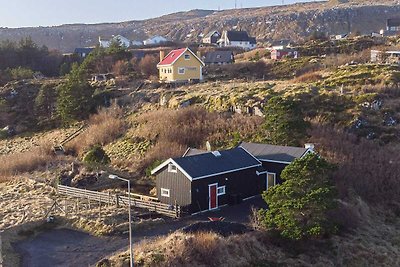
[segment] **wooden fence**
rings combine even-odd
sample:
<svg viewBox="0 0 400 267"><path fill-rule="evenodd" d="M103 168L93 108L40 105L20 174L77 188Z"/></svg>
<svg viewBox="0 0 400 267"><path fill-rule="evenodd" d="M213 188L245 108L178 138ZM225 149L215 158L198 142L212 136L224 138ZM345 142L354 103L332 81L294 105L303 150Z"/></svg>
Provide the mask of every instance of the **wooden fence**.
<svg viewBox="0 0 400 267"><path fill-rule="evenodd" d="M118 206L121 205L128 205L129 200L128 196L119 195L108 192L103 192L93 191L71 187L68 186L58 185L57 192L62 195L79 198L86 199L89 201L96 201L101 203L114 204ZM159 202L157 198L136 194L131 194L131 206L134 207L146 209L169 217L178 218L181 216L181 211L180 206L176 205L172 205L166 204Z"/></svg>

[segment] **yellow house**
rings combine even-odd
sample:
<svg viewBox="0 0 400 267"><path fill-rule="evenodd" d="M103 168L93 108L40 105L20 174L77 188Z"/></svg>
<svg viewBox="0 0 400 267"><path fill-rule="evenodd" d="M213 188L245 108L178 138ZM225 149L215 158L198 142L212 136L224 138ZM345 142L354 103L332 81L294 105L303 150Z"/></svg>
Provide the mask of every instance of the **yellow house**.
<svg viewBox="0 0 400 267"><path fill-rule="evenodd" d="M159 73L160 81L168 83L176 83L192 81L199 81L203 80L202 70L205 65L201 59L192 51L188 48L182 48L169 52L164 58L164 52L160 50L160 62L157 66Z"/></svg>

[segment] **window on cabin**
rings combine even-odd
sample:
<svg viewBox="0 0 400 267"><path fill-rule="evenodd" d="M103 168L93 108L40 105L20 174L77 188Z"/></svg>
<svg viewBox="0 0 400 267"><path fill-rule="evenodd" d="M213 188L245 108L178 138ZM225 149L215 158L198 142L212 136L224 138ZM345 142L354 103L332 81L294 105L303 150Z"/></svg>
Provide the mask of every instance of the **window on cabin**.
<svg viewBox="0 0 400 267"><path fill-rule="evenodd" d="M185 56L185 60L190 60L190 55L189 54L185 54L184 58Z"/></svg>
<svg viewBox="0 0 400 267"><path fill-rule="evenodd" d="M179 74L185 74L185 68L179 68L178 71Z"/></svg>
<svg viewBox="0 0 400 267"><path fill-rule="evenodd" d="M220 186L222 187L218 187L217 190L217 194L218 196L223 195L225 195L226 191L225 192L226 188L225 186Z"/></svg>
<svg viewBox="0 0 400 267"><path fill-rule="evenodd" d="M170 189L161 188L161 196L164 197L170 197Z"/></svg>
<svg viewBox="0 0 400 267"><path fill-rule="evenodd" d="M168 172L172 172L176 173L177 172L177 168L174 164L170 163L169 165L168 163Z"/></svg>

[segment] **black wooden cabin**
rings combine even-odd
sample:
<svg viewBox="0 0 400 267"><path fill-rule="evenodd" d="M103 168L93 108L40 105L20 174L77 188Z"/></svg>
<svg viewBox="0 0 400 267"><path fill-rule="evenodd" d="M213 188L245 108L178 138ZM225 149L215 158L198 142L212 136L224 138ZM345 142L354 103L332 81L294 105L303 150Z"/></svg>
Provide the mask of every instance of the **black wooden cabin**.
<svg viewBox="0 0 400 267"><path fill-rule="evenodd" d="M167 160L152 171L157 178L156 185L158 198L161 202L173 205L178 204L188 213L193 213L208 210L213 210L225 205L237 203L247 198L259 195L270 187L281 182L280 175L283 169L295 159L303 156L312 149L307 148L289 147L250 143L242 143L237 147L229 150L208 152L195 149L188 149L182 157Z"/></svg>
<svg viewBox="0 0 400 267"><path fill-rule="evenodd" d="M207 210L212 210L228 204L238 202L243 199L257 195L263 191L262 184L262 179L257 173L263 164L254 157L243 149L239 147L229 150L208 152L179 158L169 159L152 171L157 177L157 196L161 202L171 204L177 204L183 207L187 212L192 213Z"/></svg>

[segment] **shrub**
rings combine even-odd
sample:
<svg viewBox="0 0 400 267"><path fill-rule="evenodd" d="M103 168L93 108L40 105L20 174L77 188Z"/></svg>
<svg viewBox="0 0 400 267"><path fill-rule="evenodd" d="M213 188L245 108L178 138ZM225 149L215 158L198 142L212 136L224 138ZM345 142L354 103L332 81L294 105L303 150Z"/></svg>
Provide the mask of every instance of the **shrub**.
<svg viewBox="0 0 400 267"><path fill-rule="evenodd" d="M101 146L97 145L96 145L87 152L83 158L83 160L85 163L92 164L97 164L106 165L110 163L110 159L106 153Z"/></svg>
<svg viewBox="0 0 400 267"><path fill-rule="evenodd" d="M260 216L265 227L278 231L283 237L295 240L306 239L312 237L321 237L330 233L334 233L336 228L331 224L327 216L329 211L335 208L335 204L334 200L336 192L332 178L333 165L332 165L316 154L310 153L304 157L296 160L285 168L281 174L281 178L284 182L269 189L263 193L263 197L268 205L268 210L260 210Z"/></svg>
<svg viewBox="0 0 400 267"><path fill-rule="evenodd" d="M376 205L383 204L389 207L391 203L400 203L400 183L399 179L400 159L400 155L396 149L391 145L381 146L374 142L367 140L358 138L354 135L347 133L340 129L327 126L315 125L311 131L311 142L318 144L317 151L331 162L335 163L338 167L334 174L336 186L338 188L341 199L350 199L359 196L371 205Z"/></svg>
<svg viewBox="0 0 400 267"><path fill-rule="evenodd" d="M158 57L151 55L147 54L141 61L140 60L139 67L143 75L149 77L153 75L157 75L158 71L157 70Z"/></svg>
<svg viewBox="0 0 400 267"><path fill-rule="evenodd" d="M308 72L304 74L303 74L298 77L294 79L294 82L300 83L304 83L306 82L310 83L318 81L322 79L322 75L320 73L316 72Z"/></svg>
<svg viewBox="0 0 400 267"><path fill-rule="evenodd" d="M294 146L299 145L300 141L306 137L306 131L309 126L307 122L305 122L302 114L297 103L289 99L284 99L280 97L273 97L268 102L265 108L265 122L263 126L266 132L266 140L274 144L281 145L290 145Z"/></svg>
<svg viewBox="0 0 400 267"><path fill-rule="evenodd" d="M8 73L9 72L12 79L15 80L25 79L29 79L33 78L33 72L31 69L22 67L17 67L19 68L8 69Z"/></svg>

